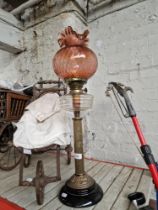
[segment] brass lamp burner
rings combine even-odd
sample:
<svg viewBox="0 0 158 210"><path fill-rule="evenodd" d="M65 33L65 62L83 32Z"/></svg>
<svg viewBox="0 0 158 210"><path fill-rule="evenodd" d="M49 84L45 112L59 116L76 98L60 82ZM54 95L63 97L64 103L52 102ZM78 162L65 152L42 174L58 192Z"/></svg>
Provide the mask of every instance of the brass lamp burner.
<svg viewBox="0 0 158 210"><path fill-rule="evenodd" d="M81 112L90 108L92 104L93 97L87 93L83 88L84 84L87 82L88 78L92 76L95 72L97 67L97 60L96 56L93 51L86 46L88 31L86 31L82 34L77 34L69 25L61 35L59 42L62 48L56 54L53 60L53 66L56 73L60 78L64 79L70 88L70 94L61 97L61 105L64 109L69 111L73 111L74 115L73 120L74 144L75 171L75 174L70 177L60 191L59 196L60 201L66 205L79 208L91 206L99 202L102 198L103 194L102 190L92 177L85 172L84 163L83 141L82 122Z"/></svg>

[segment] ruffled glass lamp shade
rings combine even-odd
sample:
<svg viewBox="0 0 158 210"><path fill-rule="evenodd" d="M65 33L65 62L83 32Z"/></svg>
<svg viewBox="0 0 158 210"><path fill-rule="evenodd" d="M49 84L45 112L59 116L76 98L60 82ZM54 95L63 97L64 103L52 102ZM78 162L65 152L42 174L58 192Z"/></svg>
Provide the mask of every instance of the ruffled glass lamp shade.
<svg viewBox="0 0 158 210"><path fill-rule="evenodd" d="M82 34L78 34L73 30L71 26L68 26L65 30L65 31L61 33L61 36L58 42L61 48L55 55L53 59L53 67L56 74L61 78L65 80L74 78L78 79L82 79L86 80L90 78L96 71L97 67L97 58L94 52L86 46L86 44L88 40L87 36L89 32L87 30Z"/></svg>

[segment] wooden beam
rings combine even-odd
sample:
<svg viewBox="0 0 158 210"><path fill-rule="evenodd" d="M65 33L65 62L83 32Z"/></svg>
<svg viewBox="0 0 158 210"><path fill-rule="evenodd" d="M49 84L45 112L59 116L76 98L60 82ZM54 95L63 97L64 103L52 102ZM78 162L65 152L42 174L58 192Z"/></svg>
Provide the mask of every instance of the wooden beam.
<svg viewBox="0 0 158 210"><path fill-rule="evenodd" d="M4 10L0 8L0 20L3 20L7 22L15 27L21 29L19 30L23 30L23 28L21 22L17 20L15 16L8 12L7 12Z"/></svg>
<svg viewBox="0 0 158 210"><path fill-rule="evenodd" d="M7 12L3 11L5 10L0 9L0 49L13 53L18 53L23 51L24 50L23 41L23 29L20 24L18 20L11 14Z"/></svg>
<svg viewBox="0 0 158 210"><path fill-rule="evenodd" d="M13 8L17 7L27 1L28 0L4 0L13 6Z"/></svg>

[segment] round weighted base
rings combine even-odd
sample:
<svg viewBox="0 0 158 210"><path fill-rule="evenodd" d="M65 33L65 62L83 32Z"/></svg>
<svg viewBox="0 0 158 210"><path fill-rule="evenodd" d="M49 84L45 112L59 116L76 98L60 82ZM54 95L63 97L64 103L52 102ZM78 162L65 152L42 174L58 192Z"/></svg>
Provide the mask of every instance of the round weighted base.
<svg viewBox="0 0 158 210"><path fill-rule="evenodd" d="M103 192L101 188L98 184L94 183L95 184L86 189L74 189L69 187L65 184L62 188L59 194L59 200L64 204L68 206L79 208L86 207L94 205L99 202L102 198L103 196Z"/></svg>

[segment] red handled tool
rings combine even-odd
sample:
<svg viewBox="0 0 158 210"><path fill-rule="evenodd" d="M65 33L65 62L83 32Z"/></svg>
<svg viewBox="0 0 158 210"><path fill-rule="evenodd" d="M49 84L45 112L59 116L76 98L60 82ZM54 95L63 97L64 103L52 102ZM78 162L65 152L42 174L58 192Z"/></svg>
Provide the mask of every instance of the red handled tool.
<svg viewBox="0 0 158 210"><path fill-rule="evenodd" d="M112 90L120 108L125 118L126 117L131 117L132 121L136 131L141 145L140 148L143 155L144 160L148 166L155 185L156 190L158 196L158 176L157 165L151 150L150 146L148 145L146 140L144 136L140 127L139 122L137 118L136 113L130 100L128 95L128 91L129 91L133 92L132 88L123 85L123 84L115 82L110 82L107 89L107 93L111 90ZM124 103L121 99L121 96L124 100ZM158 210L158 200L157 202L157 210Z"/></svg>

